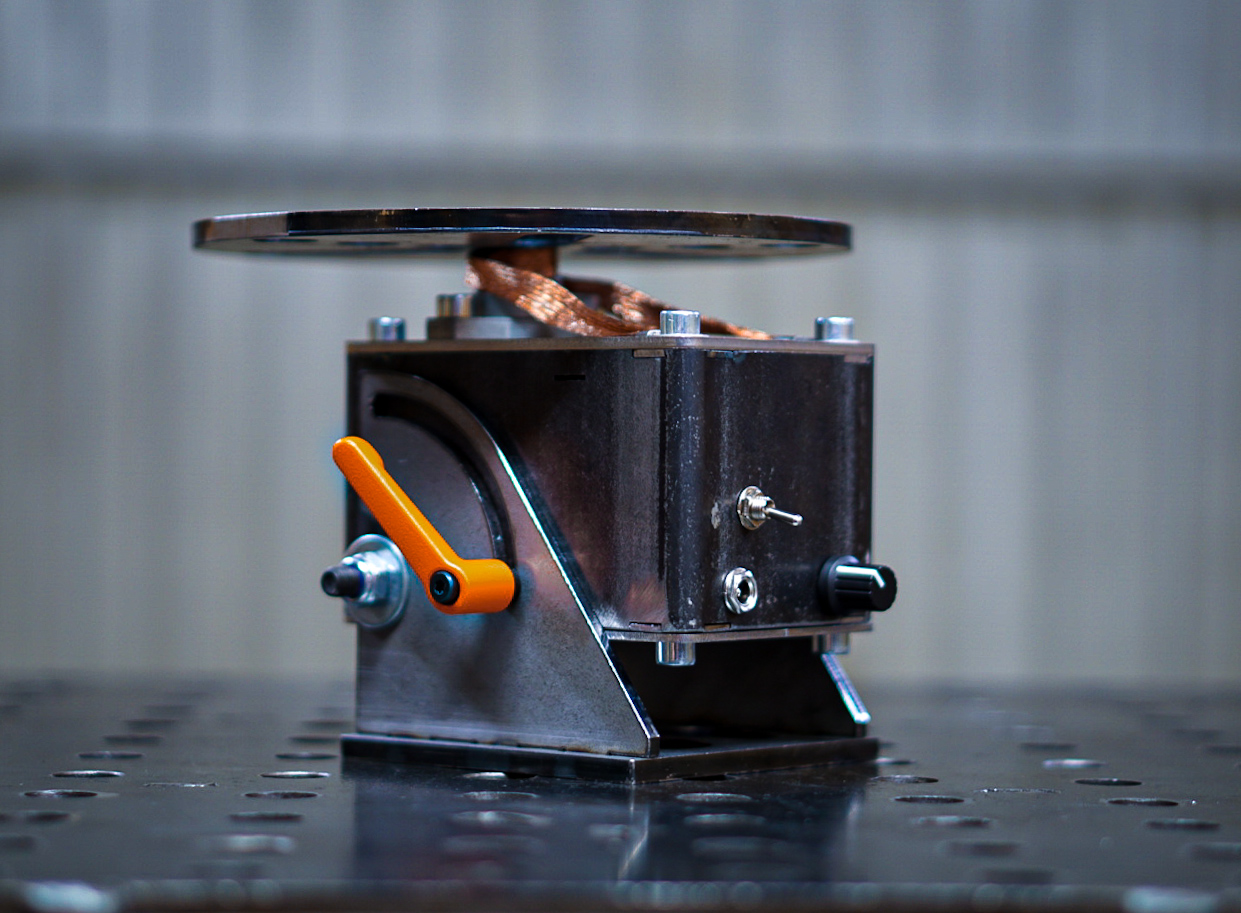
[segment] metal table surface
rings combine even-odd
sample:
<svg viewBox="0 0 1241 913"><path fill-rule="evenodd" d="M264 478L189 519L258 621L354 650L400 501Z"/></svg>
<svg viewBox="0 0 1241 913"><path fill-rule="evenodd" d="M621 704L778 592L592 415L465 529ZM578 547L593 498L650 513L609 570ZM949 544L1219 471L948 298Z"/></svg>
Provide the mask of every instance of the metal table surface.
<svg viewBox="0 0 1241 913"><path fill-rule="evenodd" d="M0 683L0 909L104 913L128 910L575 909L1124 910L1128 913L1202 913L1241 908L1241 694L892 688L867 691L884 754L878 763L631 786L341 760L336 736L350 727L351 688L345 684L217 681L145 683L71 680Z"/></svg>

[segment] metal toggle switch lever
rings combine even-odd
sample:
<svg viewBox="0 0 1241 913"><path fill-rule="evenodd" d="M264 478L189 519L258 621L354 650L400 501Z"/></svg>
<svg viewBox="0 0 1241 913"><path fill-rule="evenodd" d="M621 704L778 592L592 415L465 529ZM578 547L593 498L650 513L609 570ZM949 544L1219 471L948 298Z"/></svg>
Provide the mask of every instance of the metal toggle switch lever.
<svg viewBox="0 0 1241 913"><path fill-rule="evenodd" d="M757 486L748 486L740 492L737 502L737 511L741 524L747 529L757 529L768 519L774 519L793 526L799 526L803 521L803 517L799 514L778 510L773 499L766 495Z"/></svg>
<svg viewBox="0 0 1241 913"><path fill-rule="evenodd" d="M399 549L423 585L433 605L445 614L474 614L500 612L511 604L515 592L515 579L511 569L499 559L462 559L451 547L386 470L379 454L368 442L358 437L345 437L335 442L332 452L334 461L352 487ZM345 572L334 576L332 584L348 591L357 587L352 574Z"/></svg>

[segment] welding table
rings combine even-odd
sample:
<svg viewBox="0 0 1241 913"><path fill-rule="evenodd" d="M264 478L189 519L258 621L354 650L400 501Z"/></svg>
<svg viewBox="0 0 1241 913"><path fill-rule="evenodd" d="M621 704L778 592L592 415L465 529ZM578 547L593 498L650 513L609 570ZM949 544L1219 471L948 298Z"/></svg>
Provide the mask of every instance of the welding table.
<svg viewBox="0 0 1241 913"><path fill-rule="evenodd" d="M0 686L0 908L48 913L121 913L132 910L680 910L1119 910L1128 913L1208 913L1241 908L1241 694L1070 690L1050 691L868 687L882 754L877 762L634 786L423 767L340 757L338 734L351 728L349 684L219 680L146 682L74 679L6 682Z"/></svg>

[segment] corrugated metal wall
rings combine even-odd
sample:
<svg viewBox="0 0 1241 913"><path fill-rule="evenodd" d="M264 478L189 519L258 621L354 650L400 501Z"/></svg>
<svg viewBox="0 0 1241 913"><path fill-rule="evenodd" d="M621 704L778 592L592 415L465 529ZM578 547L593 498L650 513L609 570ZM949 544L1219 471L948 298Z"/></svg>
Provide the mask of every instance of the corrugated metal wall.
<svg viewBox="0 0 1241 913"><path fill-rule="evenodd" d="M1200 2L752 3L265 2L2 3L0 23L0 669L347 670L352 636L315 583L340 546L341 491L326 451L342 424L343 342L380 311L421 321L435 293L462 287L456 265L287 263L191 253L190 221L229 211L379 205L615 205L767 211L840 218L856 225L856 253L815 263L607 268L618 278L674 302L783 333L808 333L815 315L850 312L879 347L875 554L901 574L901 601L848 660L863 677L1241 680L1241 54L1241 4Z"/></svg>

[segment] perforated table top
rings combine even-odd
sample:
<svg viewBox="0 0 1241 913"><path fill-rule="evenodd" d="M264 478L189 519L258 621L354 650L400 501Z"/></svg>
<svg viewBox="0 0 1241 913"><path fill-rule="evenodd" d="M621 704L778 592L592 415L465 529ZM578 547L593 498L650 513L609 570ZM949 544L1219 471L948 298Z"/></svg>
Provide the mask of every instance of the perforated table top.
<svg viewBox="0 0 1241 913"><path fill-rule="evenodd" d="M884 758L872 764L630 786L341 760L336 736L351 727L348 685L219 681L139 684L38 681L0 685L0 909L105 913L128 910L573 909L1123 910L1127 913L1201 913L1241 908L1241 695L906 690L868 691Z"/></svg>

